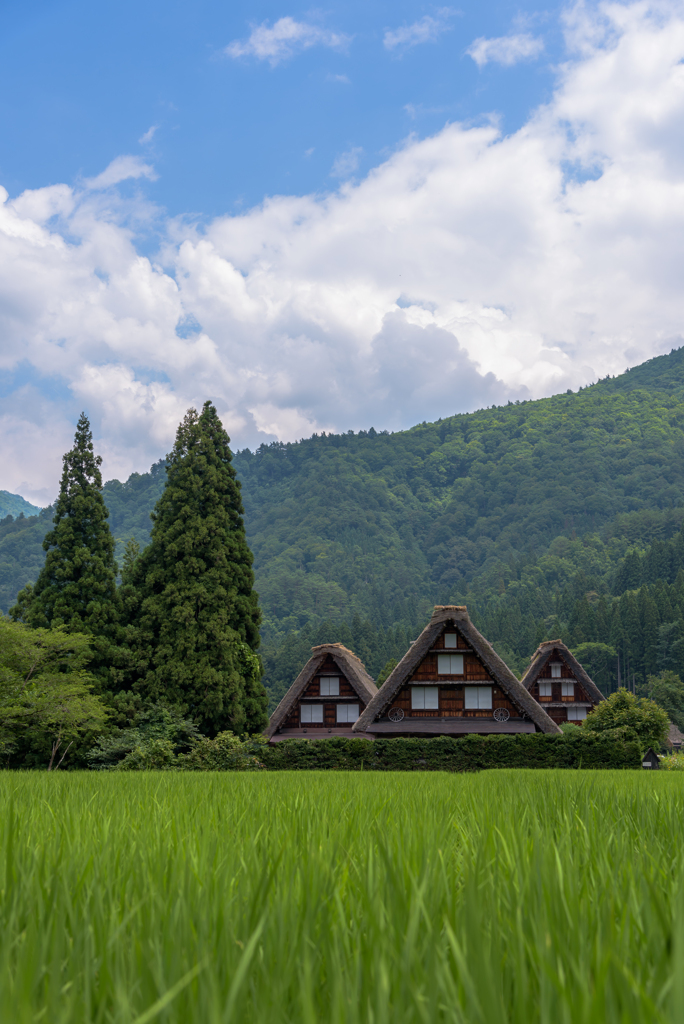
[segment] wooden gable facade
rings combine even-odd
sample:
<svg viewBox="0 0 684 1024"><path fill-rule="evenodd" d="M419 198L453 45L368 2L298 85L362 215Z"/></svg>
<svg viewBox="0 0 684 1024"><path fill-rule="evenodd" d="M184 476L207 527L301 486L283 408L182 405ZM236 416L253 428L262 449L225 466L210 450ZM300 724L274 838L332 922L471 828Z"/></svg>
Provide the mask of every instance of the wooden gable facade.
<svg viewBox="0 0 684 1024"><path fill-rule="evenodd" d="M531 695L558 725L573 722L579 725L597 704L605 698L594 682L561 640L543 642L533 656L529 667L523 678L522 683Z"/></svg>
<svg viewBox="0 0 684 1024"><path fill-rule="evenodd" d="M355 735L390 736L420 736L531 732L538 731L553 733L560 731L540 705L534 700L471 622L465 606L436 606L429 623L388 678L354 726Z"/></svg>
<svg viewBox="0 0 684 1024"><path fill-rule="evenodd" d="M327 644L312 648L312 656L281 701L271 717L266 733L271 743L288 738L326 738L332 735L351 735L353 726L377 692L377 687L359 658L342 644Z"/></svg>

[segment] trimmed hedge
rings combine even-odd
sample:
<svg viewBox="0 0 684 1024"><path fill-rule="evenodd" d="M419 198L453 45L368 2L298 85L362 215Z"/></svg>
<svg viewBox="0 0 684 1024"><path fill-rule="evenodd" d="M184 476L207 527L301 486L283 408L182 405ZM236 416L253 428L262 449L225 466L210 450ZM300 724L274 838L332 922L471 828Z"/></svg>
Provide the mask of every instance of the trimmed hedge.
<svg viewBox="0 0 684 1024"><path fill-rule="evenodd" d="M439 771L462 772L496 768L641 769L641 750L638 742L629 731L620 730L599 734L583 733L578 729L560 735L548 735L540 733L511 735L469 735L463 738L441 737L425 739L409 738L376 739L373 743L364 739L336 737L321 740L289 739L261 749L258 757L267 770L361 770L384 771Z"/></svg>

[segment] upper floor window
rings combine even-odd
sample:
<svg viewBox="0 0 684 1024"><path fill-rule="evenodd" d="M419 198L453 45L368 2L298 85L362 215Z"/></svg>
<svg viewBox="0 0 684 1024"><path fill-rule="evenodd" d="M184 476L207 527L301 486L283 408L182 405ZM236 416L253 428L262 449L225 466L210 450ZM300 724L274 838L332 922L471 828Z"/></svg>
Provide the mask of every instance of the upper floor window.
<svg viewBox="0 0 684 1024"><path fill-rule="evenodd" d="M323 705L318 704L318 705L313 704L307 705L301 704L301 724L319 723L323 723Z"/></svg>
<svg viewBox="0 0 684 1024"><path fill-rule="evenodd" d="M359 717L359 704L337 704L337 723L355 723Z"/></svg>
<svg viewBox="0 0 684 1024"><path fill-rule="evenodd" d="M492 686L465 686L465 709L492 709Z"/></svg>
<svg viewBox="0 0 684 1024"><path fill-rule="evenodd" d="M551 677L554 679L561 679L561 663L555 663L551 663Z"/></svg>
<svg viewBox="0 0 684 1024"><path fill-rule="evenodd" d="M574 697L575 691L574 682L570 681L563 681L561 685L563 697Z"/></svg>
<svg viewBox="0 0 684 1024"><path fill-rule="evenodd" d="M439 691L438 687L415 686L411 688L411 703L412 709L421 710L439 710Z"/></svg>
<svg viewBox="0 0 684 1024"><path fill-rule="evenodd" d="M552 683L547 681L548 682L539 682L539 693L540 697L552 697Z"/></svg>
<svg viewBox="0 0 684 1024"><path fill-rule="evenodd" d="M339 677L320 677L320 696L339 696Z"/></svg>
<svg viewBox="0 0 684 1024"><path fill-rule="evenodd" d="M438 654L438 674L451 675L463 675L463 654Z"/></svg>
<svg viewBox="0 0 684 1024"><path fill-rule="evenodd" d="M579 721L584 720L587 716L587 710L585 707L573 708L572 707L567 709L567 717L568 721Z"/></svg>
<svg viewBox="0 0 684 1024"><path fill-rule="evenodd" d="M458 644L458 634L454 633L444 633L444 648L457 648Z"/></svg>

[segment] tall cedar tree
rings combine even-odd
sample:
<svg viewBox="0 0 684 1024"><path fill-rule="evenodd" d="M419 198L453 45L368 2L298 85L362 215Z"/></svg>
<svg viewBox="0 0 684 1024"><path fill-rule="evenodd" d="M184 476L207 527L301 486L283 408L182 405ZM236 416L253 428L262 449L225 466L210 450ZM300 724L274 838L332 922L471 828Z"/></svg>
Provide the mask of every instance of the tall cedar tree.
<svg viewBox="0 0 684 1024"><path fill-rule="evenodd" d="M117 567L114 558L115 543L107 522L109 513L102 496L101 457L94 454L89 419L82 413L78 422L73 449L63 456L64 465L59 496L55 506L54 528L44 536L43 547L48 554L33 588L30 584L18 595L17 604L9 611L13 619L23 621L32 627L56 628L63 625L69 633L85 633L102 639L94 644L94 656L90 671L106 671L117 626L119 599L116 586Z"/></svg>
<svg viewBox="0 0 684 1024"><path fill-rule="evenodd" d="M151 543L125 572L126 603L130 625L137 633L139 678L134 687L146 697L173 702L187 710L209 736L228 729L238 734L259 732L266 725L267 694L261 682L262 668L258 655L260 612L252 567L253 558L245 537L241 496L227 434L212 403L206 402L200 415L191 408L178 428L175 446L168 459L166 487L152 514Z"/></svg>

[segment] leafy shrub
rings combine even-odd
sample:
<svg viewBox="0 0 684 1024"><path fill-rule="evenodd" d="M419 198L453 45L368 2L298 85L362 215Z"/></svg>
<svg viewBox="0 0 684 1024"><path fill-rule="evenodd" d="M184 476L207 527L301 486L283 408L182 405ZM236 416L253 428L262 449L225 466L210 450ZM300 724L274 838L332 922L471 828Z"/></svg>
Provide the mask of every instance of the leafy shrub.
<svg viewBox="0 0 684 1024"><path fill-rule="evenodd" d="M156 702L137 715L135 722L131 727L113 730L102 736L86 755L88 766L97 769L114 768L126 761L126 771L132 768L143 755L135 752L162 749L154 743L168 743L173 756L188 751L200 739L201 735L195 723L184 717L177 709Z"/></svg>
<svg viewBox="0 0 684 1024"><path fill-rule="evenodd" d="M585 733L599 733L621 727L626 727L634 731L639 740L642 750L652 747L657 751L662 745L668 732L669 722L668 714L653 701L647 698L638 698L623 687L597 705L582 724L582 729Z"/></svg>
<svg viewBox="0 0 684 1024"><path fill-rule="evenodd" d="M196 742L188 753L180 755L175 762L178 769L196 771L255 771L262 770L264 766L255 753L266 743L253 740L245 742L227 730L220 733L212 740L204 738Z"/></svg>
<svg viewBox="0 0 684 1024"><path fill-rule="evenodd" d="M172 743L166 739L152 738L144 742L131 751L110 770L119 771L158 770L167 770L175 767L176 759Z"/></svg>

